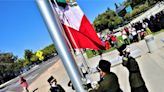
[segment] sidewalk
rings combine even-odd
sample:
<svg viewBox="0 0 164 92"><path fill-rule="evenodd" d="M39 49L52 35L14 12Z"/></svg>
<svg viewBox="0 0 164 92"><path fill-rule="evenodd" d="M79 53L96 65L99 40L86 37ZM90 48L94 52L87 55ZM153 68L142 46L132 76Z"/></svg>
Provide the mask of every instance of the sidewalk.
<svg viewBox="0 0 164 92"><path fill-rule="evenodd" d="M150 92L164 92L164 86L163 88L164 82L164 62L164 43L160 40L164 38L164 32L154 36L155 40L155 41L158 48L157 50L151 53L148 53L148 49L145 41L143 40L137 43L134 43L130 45L130 48L133 50L138 50L140 51L137 53L135 53L141 56L136 58L136 59L138 62L141 72L142 75L145 81L147 87L149 91ZM119 79L119 81L121 88L124 92L130 92L130 89L128 77L129 74L127 69L121 65L121 61L117 61L117 66L112 67L111 70L112 71L116 73ZM103 54L103 59L111 61L112 60L118 56L118 52L116 50L111 52ZM100 60L100 56L95 57L90 59L88 59L88 62L89 66L94 67L97 65L99 60ZM112 63L112 66L116 64L114 63Z"/></svg>
<svg viewBox="0 0 164 92"><path fill-rule="evenodd" d="M163 88L164 82L164 59L164 44L161 40L163 37L164 39L164 32L155 36L155 40L158 47L158 49L152 53L148 53L148 50L146 44L144 40L140 41L141 42L131 44L130 47L134 50L139 50L139 52L136 52L141 56L136 58L140 67L141 72L144 79L147 87L148 87L149 92L164 92L164 86ZM71 88L67 86L69 79L69 78L62 64L61 60L60 60L57 62L51 67L38 77L29 87L30 91L32 91L38 88L38 90L34 92L48 92L48 91L50 87L47 81L47 80L51 75L55 77L57 79L58 83L62 85L62 86L66 91L67 92L76 92L71 90ZM127 69L120 64L119 63L121 63L121 61L118 62L118 64L118 65L112 67L111 71L115 72L117 75L119 79L119 82L121 87L124 92L130 92L130 88L128 78L128 73ZM118 53L115 49L114 51L107 53L103 54L103 59L107 60L111 60L110 61L117 57L118 57ZM92 67L96 67L99 62L98 61L100 60L100 56L96 56L96 57L88 59L86 59L89 66ZM79 59L77 62L79 63ZM94 74L97 75L99 74ZM96 77L95 75L94 77ZM112 64L113 66L113 63Z"/></svg>
<svg viewBox="0 0 164 92"><path fill-rule="evenodd" d="M59 60L47 70L37 78L34 82L29 85L29 88L30 92L34 92L33 91L36 90L35 92L49 92L50 86L47 81L47 80L50 76L54 76L54 78L56 78L58 83L62 85L61 86L67 91L65 92L73 92L72 89L67 86L68 82L69 82L69 78L66 73L63 65L62 64L61 60Z"/></svg>

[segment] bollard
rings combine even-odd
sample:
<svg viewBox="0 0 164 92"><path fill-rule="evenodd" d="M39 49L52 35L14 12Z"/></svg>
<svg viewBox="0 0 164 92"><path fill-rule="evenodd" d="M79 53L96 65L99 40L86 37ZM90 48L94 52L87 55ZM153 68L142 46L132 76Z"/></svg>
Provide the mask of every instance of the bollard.
<svg viewBox="0 0 164 92"><path fill-rule="evenodd" d="M157 49L157 48L153 35L149 35L144 38L147 45L147 47L149 51L149 53L151 53Z"/></svg>

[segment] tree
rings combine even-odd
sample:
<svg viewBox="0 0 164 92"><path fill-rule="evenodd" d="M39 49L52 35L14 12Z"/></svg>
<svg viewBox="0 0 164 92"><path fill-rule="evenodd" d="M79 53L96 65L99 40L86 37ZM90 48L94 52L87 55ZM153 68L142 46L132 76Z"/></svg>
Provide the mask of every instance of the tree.
<svg viewBox="0 0 164 92"><path fill-rule="evenodd" d="M93 25L97 32L99 32L105 29L109 28L110 29L115 28L120 24L122 23L122 19L112 10L108 9L103 13L101 14L96 17L93 23Z"/></svg>
<svg viewBox="0 0 164 92"><path fill-rule="evenodd" d="M30 59L31 62L34 63L38 61L39 60L37 56L35 54L33 55L32 56Z"/></svg>
<svg viewBox="0 0 164 92"><path fill-rule="evenodd" d="M131 0L132 4L132 6L135 6L141 4L143 4L147 1L145 0Z"/></svg>
<svg viewBox="0 0 164 92"><path fill-rule="evenodd" d="M131 20L141 13L145 11L149 8L147 3L144 4L139 6L136 6L131 13L127 13L124 17L124 19L128 20L129 22Z"/></svg>
<svg viewBox="0 0 164 92"><path fill-rule="evenodd" d="M159 1L163 1L161 0L147 0L147 1L149 5L150 6L151 6L158 2Z"/></svg>
<svg viewBox="0 0 164 92"><path fill-rule="evenodd" d="M32 57L33 53L31 50L26 49L24 52L24 58L28 60L29 62L31 57Z"/></svg>
<svg viewBox="0 0 164 92"><path fill-rule="evenodd" d="M13 73L14 68L14 64L17 59L17 56L15 56L11 53L0 53L0 84L6 81L7 81L13 77L14 77L14 71Z"/></svg>
<svg viewBox="0 0 164 92"><path fill-rule="evenodd" d="M24 65L23 67L25 60L21 58L17 59L17 61L15 63L15 70L18 71L20 71L18 70L24 67Z"/></svg>
<svg viewBox="0 0 164 92"><path fill-rule="evenodd" d="M42 48L44 58L47 59L51 57L51 55L52 57L55 52L56 54L56 50L54 44L52 44L48 46L43 49Z"/></svg>

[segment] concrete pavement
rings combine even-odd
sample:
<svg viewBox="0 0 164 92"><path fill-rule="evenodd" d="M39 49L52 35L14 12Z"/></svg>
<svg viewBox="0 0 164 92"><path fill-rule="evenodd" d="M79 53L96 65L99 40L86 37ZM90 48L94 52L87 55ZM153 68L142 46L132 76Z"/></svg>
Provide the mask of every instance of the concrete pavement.
<svg viewBox="0 0 164 92"><path fill-rule="evenodd" d="M146 44L144 40L140 41L141 42L131 44L130 47L130 48L134 50L132 51L139 50L139 51L137 54L141 57L137 57L136 60L137 60L140 67L141 73L149 90L149 92L164 92L164 87L163 89L164 82L163 77L164 79L164 52L164 43L160 40L164 38L164 32L154 36L155 40L155 41L158 48L157 50L151 53L148 53L148 49ZM111 71L115 72L117 75L118 76L120 85L124 92L130 92L130 88L128 78L128 73L127 69L120 64L118 64L122 62L118 61L117 62L117 66L115 66L115 63L111 64L115 67L112 67ZM105 54L103 54L103 59L111 61L112 59L117 57L117 51L113 51ZM95 67L98 63L98 60L100 60L100 57L98 56L93 58L92 58L87 61L90 63L88 63L91 67Z"/></svg>
<svg viewBox="0 0 164 92"><path fill-rule="evenodd" d="M58 60L59 60L59 57L57 56L53 58L48 60L48 61L41 63L43 64L36 65L36 66L32 68L28 71L22 74L22 77L23 75L26 80L27 80L28 84L31 84L36 78L37 80L38 75L39 77L40 75L41 74L50 67ZM21 92L23 89L20 84L18 80L19 80L19 77L17 77L5 83L0 86L1 88L0 87L0 92Z"/></svg>
<svg viewBox="0 0 164 92"><path fill-rule="evenodd" d="M164 82L164 52L164 44L161 40L163 37L164 39L164 32L154 36L156 37L155 38L156 44L158 47L159 48L155 51L151 53L148 53L148 50L146 44L144 40L140 41L141 42L131 44L130 47L134 50L132 51L139 50L136 54L140 55L141 56L136 58L140 67L141 73L144 79L149 92L164 92L164 86L163 88ZM48 92L48 91L50 87L48 83L47 84L47 80L51 75L53 76L57 79L58 83L62 85L62 86L66 91L67 92L76 92L66 85L68 84L69 78L63 66L61 61L59 60L58 62L53 65L35 80L29 87L30 91L37 89L35 92ZM120 64L121 62L118 58L117 62L115 62L111 64L114 65L117 63L117 65L112 67L111 71L115 72L117 75L119 79L119 82L121 87L124 92L130 92L130 88L128 78L128 73L127 69ZM103 59L107 60L111 60L110 61L118 57L118 53L115 49L114 51L107 53L103 54ZM100 61L100 56L98 56L88 59L86 57L87 62L90 67L94 67L97 66L99 59ZM92 76L92 82L95 78L96 81L98 78L98 73L97 73ZM80 62L78 58L78 63Z"/></svg>
<svg viewBox="0 0 164 92"><path fill-rule="evenodd" d="M64 69L64 65L63 67L61 60L59 60L47 70L42 74L35 80L34 79L33 83L30 84L29 87L30 92L34 92L33 91L36 90L35 92L49 92L50 85L48 84L47 80L50 76L54 76L57 80L58 83L62 85L67 92L72 92L72 89L67 86L68 82L69 82L69 78L66 73Z"/></svg>

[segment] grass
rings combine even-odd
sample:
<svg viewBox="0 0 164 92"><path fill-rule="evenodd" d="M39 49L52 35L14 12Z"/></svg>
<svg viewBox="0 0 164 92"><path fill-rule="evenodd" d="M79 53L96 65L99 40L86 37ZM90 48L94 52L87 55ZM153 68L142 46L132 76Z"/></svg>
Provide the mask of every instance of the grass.
<svg viewBox="0 0 164 92"><path fill-rule="evenodd" d="M105 50L95 51L95 52L91 50L87 49L89 50L86 50L86 54L88 58L91 58L95 56L98 56L100 52L105 53L110 52L116 49L115 47L111 47L109 50ZM122 36L118 36L117 38L118 42L117 41L118 46L120 46L124 43L123 42ZM95 53L95 54L94 55L94 53Z"/></svg>
<svg viewBox="0 0 164 92"><path fill-rule="evenodd" d="M164 32L164 29L159 30L161 31L154 32L151 34L156 35L160 33Z"/></svg>
<svg viewBox="0 0 164 92"><path fill-rule="evenodd" d="M94 53L96 54L94 54L93 55L93 51L88 49L89 50L86 50L87 57L90 58L95 57L93 56L98 56L100 52L99 51L95 51ZM123 43L124 42L122 36L118 36L117 39L118 43L117 41L118 46L121 46ZM116 49L117 48L112 47L108 50L99 50L103 53L105 53L110 52ZM161 30L156 32L151 33L154 35L156 35L160 33L164 32L164 29ZM129 43L131 42L129 41L128 39Z"/></svg>
<svg viewBox="0 0 164 92"><path fill-rule="evenodd" d="M108 50L104 50L96 51L95 49L95 52L91 50L87 49L89 50L86 50L86 54L88 58L91 58L95 56L98 56L100 52L103 53L111 52L112 51L116 49L113 47L112 47ZM94 53L95 53L95 54L94 55Z"/></svg>

